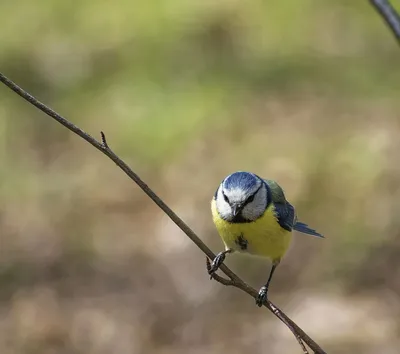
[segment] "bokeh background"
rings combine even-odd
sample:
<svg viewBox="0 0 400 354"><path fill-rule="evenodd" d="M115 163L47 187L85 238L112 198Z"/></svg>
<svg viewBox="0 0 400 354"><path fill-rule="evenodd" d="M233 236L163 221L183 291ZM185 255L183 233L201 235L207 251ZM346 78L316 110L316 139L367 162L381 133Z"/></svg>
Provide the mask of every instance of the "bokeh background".
<svg viewBox="0 0 400 354"><path fill-rule="evenodd" d="M223 177L236 170L248 170L280 182L302 219L327 236L323 240L296 234L290 251L279 267L269 296L329 353L400 353L400 99L400 51L387 28L367 1L288 0L280 1L247 0L197 1L180 0L126 1L1 0L0 70L96 138L103 129L111 146L200 236L216 253L223 247L211 221L209 200ZM0 86L0 352L5 354L212 353L300 353L300 348L287 328L265 309L261 311L247 295L209 280L205 268L205 257L127 176L95 149L5 88ZM228 265L255 288L263 285L271 265L266 261L239 255L228 258Z"/></svg>

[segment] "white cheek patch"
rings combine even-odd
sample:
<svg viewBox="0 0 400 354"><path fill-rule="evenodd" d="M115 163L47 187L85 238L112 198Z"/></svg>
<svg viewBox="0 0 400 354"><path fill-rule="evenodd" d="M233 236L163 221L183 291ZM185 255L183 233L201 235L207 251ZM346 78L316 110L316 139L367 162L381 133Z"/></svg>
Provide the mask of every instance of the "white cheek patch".
<svg viewBox="0 0 400 354"><path fill-rule="evenodd" d="M262 216L264 214L266 206L267 200L266 188L263 186L255 195L254 200L246 205L243 209L242 212L242 216L246 219L251 220L255 220Z"/></svg>
<svg viewBox="0 0 400 354"><path fill-rule="evenodd" d="M232 220L233 217L232 210L229 204L224 199L221 188L220 187L217 194L216 203L217 210L222 218L226 220Z"/></svg>

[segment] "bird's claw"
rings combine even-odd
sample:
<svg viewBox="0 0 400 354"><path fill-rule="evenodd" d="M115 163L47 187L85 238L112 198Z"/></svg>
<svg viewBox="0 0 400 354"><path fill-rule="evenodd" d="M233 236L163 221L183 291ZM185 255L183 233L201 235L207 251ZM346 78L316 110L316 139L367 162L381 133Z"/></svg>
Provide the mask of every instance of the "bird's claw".
<svg viewBox="0 0 400 354"><path fill-rule="evenodd" d="M210 280L211 279L213 278L213 274L217 271L224 261L225 259L225 253L221 252L220 252L214 259L208 272L210 276Z"/></svg>
<svg viewBox="0 0 400 354"><path fill-rule="evenodd" d="M267 300L268 288L265 286L263 286L259 291L258 295L256 299L256 305L260 307L262 307L266 300Z"/></svg>

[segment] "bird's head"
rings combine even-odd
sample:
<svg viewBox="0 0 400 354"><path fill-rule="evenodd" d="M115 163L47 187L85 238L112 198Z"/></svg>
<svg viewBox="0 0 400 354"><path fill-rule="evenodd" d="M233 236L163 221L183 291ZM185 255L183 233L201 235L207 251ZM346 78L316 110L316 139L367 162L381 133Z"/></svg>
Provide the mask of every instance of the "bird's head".
<svg viewBox="0 0 400 354"><path fill-rule="evenodd" d="M267 188L264 181L259 177L254 174L246 172L235 172L224 179L220 185L215 195L217 211L222 218L230 222L250 222L254 221L263 215L268 203L267 196Z"/></svg>

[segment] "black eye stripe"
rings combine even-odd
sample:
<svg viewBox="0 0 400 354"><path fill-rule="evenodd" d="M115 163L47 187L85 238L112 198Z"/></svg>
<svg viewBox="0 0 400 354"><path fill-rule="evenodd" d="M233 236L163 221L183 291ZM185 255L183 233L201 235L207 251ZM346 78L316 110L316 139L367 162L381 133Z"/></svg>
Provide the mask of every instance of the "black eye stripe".
<svg viewBox="0 0 400 354"><path fill-rule="evenodd" d="M228 198L222 190L222 194L224 199L227 203L229 203L229 199Z"/></svg>
<svg viewBox="0 0 400 354"><path fill-rule="evenodd" d="M247 204L252 202L253 201L254 201L255 196L261 188L263 184L261 184L259 188L249 197L247 199L244 203L243 206L247 205Z"/></svg>
<svg viewBox="0 0 400 354"><path fill-rule="evenodd" d="M247 199L244 203L243 206L245 206L253 201L254 201L255 194L252 195L248 198Z"/></svg>

